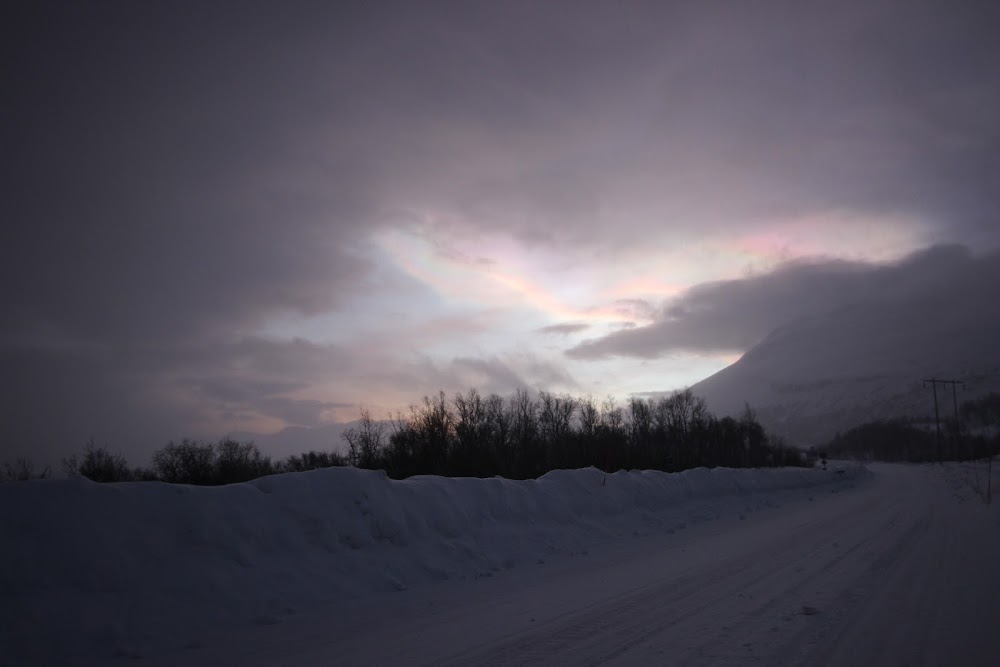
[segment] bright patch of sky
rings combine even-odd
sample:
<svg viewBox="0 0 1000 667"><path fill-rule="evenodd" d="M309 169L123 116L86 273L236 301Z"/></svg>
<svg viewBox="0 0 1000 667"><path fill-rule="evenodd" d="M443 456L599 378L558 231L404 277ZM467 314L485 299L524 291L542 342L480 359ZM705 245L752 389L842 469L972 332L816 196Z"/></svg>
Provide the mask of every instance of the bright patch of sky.
<svg viewBox="0 0 1000 667"><path fill-rule="evenodd" d="M365 251L375 267L364 289L350 297L342 310L314 317L285 317L271 321L260 333L275 338L300 338L319 343L371 349L378 348L420 364L446 364L456 358L501 358L517 366L529 358L566 368L568 380L538 388L622 398L632 394L672 390L691 385L736 361L742 351L725 354L676 354L660 359L569 360L562 353L577 343L625 327L641 327L655 321L663 305L692 286L713 280L735 279L771 270L780 263L805 257L835 257L855 260L890 261L903 256L925 243L923 227L912 220L890 217L863 220L842 211L781 221L740 235L665 240L624 248L559 248L500 233L488 234L425 217L421 223L382 228L370 238ZM350 385L350 396L341 384L331 385L332 398L389 411L420 399L394 390L387 381L380 389ZM355 408L331 409L330 419L353 419ZM462 377L475 382L475 372Z"/></svg>

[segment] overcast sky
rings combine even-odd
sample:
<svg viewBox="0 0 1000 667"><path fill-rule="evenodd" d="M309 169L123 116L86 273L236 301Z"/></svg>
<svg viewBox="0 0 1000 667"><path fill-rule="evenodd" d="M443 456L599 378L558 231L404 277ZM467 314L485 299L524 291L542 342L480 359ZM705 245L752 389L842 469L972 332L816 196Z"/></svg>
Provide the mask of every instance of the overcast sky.
<svg viewBox="0 0 1000 667"><path fill-rule="evenodd" d="M518 387L618 397L685 387L720 369L786 321L863 298L872 287L918 293L934 276L909 270L911 254L935 245L955 262L977 263L1000 244L995 195L1000 191L1000 5L988 2L675 2L631 0L584 2L17 2L0 19L3 76L0 323L0 459L25 454L53 463L92 437L140 461L171 439L323 426L356 418L361 405L381 415L441 389L509 392Z"/></svg>

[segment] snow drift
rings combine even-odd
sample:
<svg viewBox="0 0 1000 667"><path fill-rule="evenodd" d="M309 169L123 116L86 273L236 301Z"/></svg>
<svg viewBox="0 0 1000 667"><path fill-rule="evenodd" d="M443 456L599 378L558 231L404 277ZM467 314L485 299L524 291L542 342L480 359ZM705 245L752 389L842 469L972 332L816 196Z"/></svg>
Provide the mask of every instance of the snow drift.
<svg viewBox="0 0 1000 667"><path fill-rule="evenodd" d="M584 553L589 545L655 530L671 530L721 511L751 509L757 494L836 483L862 474L863 468L850 467L842 474L806 469L697 469L675 474L637 470L606 475L595 469L550 472L537 480L416 477L396 482L381 472L342 468L278 475L220 488L156 483L95 484L86 480L47 480L0 485L0 652L19 663L140 656L143 646L197 646L206 633L225 626L276 623L299 610L351 596L401 589L438 580L484 576L553 554Z"/></svg>

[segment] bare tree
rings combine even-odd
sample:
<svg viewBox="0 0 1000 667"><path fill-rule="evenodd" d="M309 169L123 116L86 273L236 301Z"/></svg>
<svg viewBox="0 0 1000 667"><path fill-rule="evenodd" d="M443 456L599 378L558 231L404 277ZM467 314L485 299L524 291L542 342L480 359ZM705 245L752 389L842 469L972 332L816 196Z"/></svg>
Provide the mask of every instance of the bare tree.
<svg viewBox="0 0 1000 667"><path fill-rule="evenodd" d="M386 446L386 425L382 422L374 419L369 409L363 407L357 427L348 428L343 432L342 437L348 444L348 459L351 465L361 468L375 468L381 460Z"/></svg>
<svg viewBox="0 0 1000 667"><path fill-rule="evenodd" d="M71 477L84 477L96 482L114 482L131 481L132 473L124 456L116 452L112 452L105 446L97 447L92 437L86 445L82 458L78 458L75 454L63 460L64 471Z"/></svg>
<svg viewBox="0 0 1000 667"><path fill-rule="evenodd" d="M45 479L51 476L51 469L48 465L39 472L35 471L34 464L30 458L22 457L18 457L12 462L6 461L0 469L0 482L27 481L34 479Z"/></svg>

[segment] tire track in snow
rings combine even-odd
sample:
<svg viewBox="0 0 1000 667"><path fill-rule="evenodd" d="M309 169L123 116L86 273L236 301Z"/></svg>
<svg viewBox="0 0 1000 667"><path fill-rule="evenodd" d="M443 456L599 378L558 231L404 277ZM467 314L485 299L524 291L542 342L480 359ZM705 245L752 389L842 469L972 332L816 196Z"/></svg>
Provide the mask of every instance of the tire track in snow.
<svg viewBox="0 0 1000 667"><path fill-rule="evenodd" d="M728 632L721 636L717 633L699 646L689 660L673 660L678 664L702 664L706 661L743 664L749 660L773 664L805 664L796 655L820 641L845 619L850 618L849 603L863 599L890 567L927 533L929 518L905 506L904 495L896 494L886 507L873 508L863 522L848 513L818 524L810 534L801 536L803 548L772 564L770 572L740 595L741 602L727 610ZM816 542L820 544L811 550L805 547ZM763 600L758 604L746 603L754 600Z"/></svg>
<svg viewBox="0 0 1000 667"><path fill-rule="evenodd" d="M896 513L870 529L857 543L846 549L836 551L826 560L818 561L817 556L829 546L824 536L851 518L838 514L831 520L813 519L797 524L795 532L773 535L774 541L766 540L745 553L717 556L708 563L693 567L549 621L528 633L505 638L485 649L470 651L454 657L450 664L602 664L622 659L629 663L630 653L648 639L661 635L706 636L706 627L712 630L711 641L684 648L684 658L702 664L706 656L704 647L718 640L716 631L720 623L731 622L728 618L720 620L715 610L726 609L730 614L753 614L783 602L788 607L788 598L811 583L819 570L832 568L841 561L857 554L862 547L889 531L900 520ZM760 591L781 591L762 604L753 602ZM681 659L674 648L671 652L671 664ZM774 562L774 554L780 554L781 562ZM747 597L743 591L758 591ZM647 656L637 661L642 662L652 658Z"/></svg>
<svg viewBox="0 0 1000 667"><path fill-rule="evenodd" d="M991 509L969 501L972 493L956 493L956 467L924 466L908 477L911 484L909 500L920 513L919 534L880 561L880 570L863 583L865 594L845 601L843 618L836 630L820 638L806 651L800 651L796 664L834 665L853 664L959 665L980 666L997 665L995 640L1000 596L1000 543L996 530L990 530Z"/></svg>

